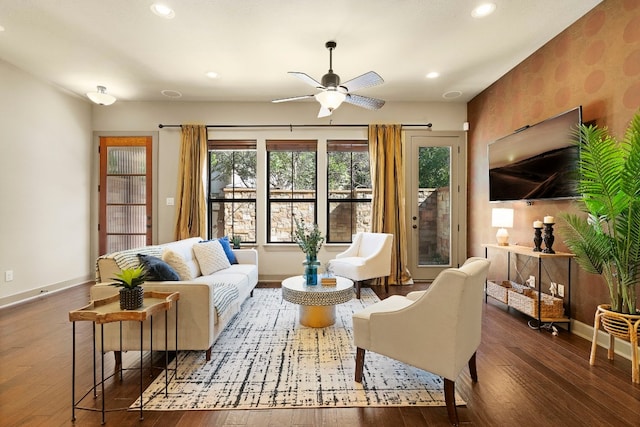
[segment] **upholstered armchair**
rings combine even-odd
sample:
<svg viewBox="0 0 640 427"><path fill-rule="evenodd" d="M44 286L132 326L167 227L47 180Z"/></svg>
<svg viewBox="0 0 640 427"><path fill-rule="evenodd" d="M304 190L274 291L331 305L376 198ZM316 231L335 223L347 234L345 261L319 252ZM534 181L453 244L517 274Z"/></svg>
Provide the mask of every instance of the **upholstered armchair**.
<svg viewBox="0 0 640 427"><path fill-rule="evenodd" d="M490 262L483 258L474 257L467 260L462 267L443 270L426 291L410 292L406 297L395 295L376 303L353 315L354 341L357 348L355 374L355 382L361 382L364 368L365 350L369 350L403 362L443 377L445 400L450 421L454 425L459 425L455 401L455 382L462 369L468 364L472 380L477 383L476 351L480 343L484 286Z"/></svg>
<svg viewBox="0 0 640 427"><path fill-rule="evenodd" d="M356 288L356 296L360 300L360 291L361 281L376 278L384 278L385 291L388 293L388 277L391 273L391 262L393 234L381 233L360 232L354 235L353 241L349 248L345 251L336 255L335 259L329 262L331 271L337 276L345 277L354 281Z"/></svg>

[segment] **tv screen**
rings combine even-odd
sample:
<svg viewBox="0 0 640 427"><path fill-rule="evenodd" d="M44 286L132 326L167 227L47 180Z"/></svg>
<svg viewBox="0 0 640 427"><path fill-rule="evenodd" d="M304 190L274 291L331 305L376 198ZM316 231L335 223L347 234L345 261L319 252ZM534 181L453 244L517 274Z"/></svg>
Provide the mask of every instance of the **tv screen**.
<svg viewBox="0 0 640 427"><path fill-rule="evenodd" d="M576 174L580 148L575 143L575 133L582 121L581 114L581 106L575 108L531 126L527 126L488 145L489 177L490 202L503 201L571 198L578 196Z"/></svg>

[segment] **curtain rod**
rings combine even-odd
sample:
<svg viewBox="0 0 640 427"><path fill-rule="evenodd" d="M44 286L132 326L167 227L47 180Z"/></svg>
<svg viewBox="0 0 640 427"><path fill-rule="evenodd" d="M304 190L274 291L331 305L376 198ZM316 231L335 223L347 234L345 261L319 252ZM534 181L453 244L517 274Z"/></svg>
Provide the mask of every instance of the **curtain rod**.
<svg viewBox="0 0 640 427"><path fill-rule="evenodd" d="M362 124L297 124L299 125L291 124L256 124L242 125L220 124L215 125L206 125L206 128L287 128L291 129L301 127L313 127L317 128L324 127L367 127L370 125ZM427 123L425 124L401 124L402 127L426 127L431 128L433 123ZM165 128L179 128L183 125L172 124L168 125L160 124L158 126L160 129Z"/></svg>

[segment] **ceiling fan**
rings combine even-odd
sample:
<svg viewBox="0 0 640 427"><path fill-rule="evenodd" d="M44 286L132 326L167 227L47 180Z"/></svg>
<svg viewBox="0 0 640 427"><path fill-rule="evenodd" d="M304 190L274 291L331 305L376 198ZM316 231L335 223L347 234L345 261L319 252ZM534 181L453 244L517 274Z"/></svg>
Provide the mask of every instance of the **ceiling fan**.
<svg viewBox="0 0 640 427"><path fill-rule="evenodd" d="M287 73L296 77L306 83L321 91L315 94L277 99L273 100L272 103L277 103L304 99L315 98L321 105L318 118L329 116L337 108L344 102L372 110L380 109L384 104L384 100L359 95L352 93L360 89L381 84L385 81L376 73L372 70L366 73L341 84L339 76L333 72L332 65L332 52L338 44L334 41L329 41L324 45L329 51L329 57L330 61L328 73L323 76L320 83L305 73L299 72L291 72Z"/></svg>

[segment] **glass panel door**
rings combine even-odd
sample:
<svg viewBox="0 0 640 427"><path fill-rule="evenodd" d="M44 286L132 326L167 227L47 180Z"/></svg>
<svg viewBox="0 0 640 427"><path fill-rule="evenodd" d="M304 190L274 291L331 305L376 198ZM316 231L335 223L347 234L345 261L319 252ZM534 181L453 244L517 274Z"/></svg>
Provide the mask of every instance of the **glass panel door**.
<svg viewBox="0 0 640 427"><path fill-rule="evenodd" d="M151 168L151 137L100 137L100 194L99 249L101 254L149 245L152 243Z"/></svg>
<svg viewBox="0 0 640 427"><path fill-rule="evenodd" d="M443 269L459 265L461 256L460 248L464 246L464 239L459 231L461 222L465 221L465 201L463 196L466 192L460 187L464 181L465 168L461 166L461 147L462 135L431 132L408 131L406 136L408 155L408 188L407 192L409 203L407 213L410 217L407 222L410 228L408 235L410 249L409 258L409 270L415 280L432 280Z"/></svg>

